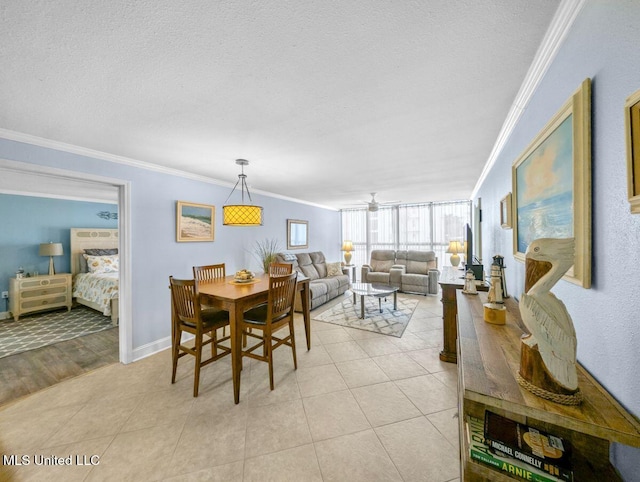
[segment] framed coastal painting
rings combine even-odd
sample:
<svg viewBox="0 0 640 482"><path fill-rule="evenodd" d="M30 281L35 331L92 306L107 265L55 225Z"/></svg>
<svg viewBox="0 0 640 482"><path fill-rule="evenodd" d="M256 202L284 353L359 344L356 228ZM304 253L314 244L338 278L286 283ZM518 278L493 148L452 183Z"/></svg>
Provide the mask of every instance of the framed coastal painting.
<svg viewBox="0 0 640 482"><path fill-rule="evenodd" d="M304 249L308 248L308 221L297 220L291 219L287 219L287 249Z"/></svg>
<svg viewBox="0 0 640 482"><path fill-rule="evenodd" d="M537 238L575 238L575 265L565 274L565 279L589 289L591 283L591 86L590 79L586 79L577 90L540 132L512 166L512 217L514 258L524 262L527 246Z"/></svg>
<svg viewBox="0 0 640 482"><path fill-rule="evenodd" d="M640 89L627 98L625 105L625 126L627 161L628 197L630 205L630 209L632 213L640 213Z"/></svg>
<svg viewBox="0 0 640 482"><path fill-rule="evenodd" d="M199 242L214 241L215 210L215 206L211 205L192 203L181 201L177 201L176 224L176 234L177 242Z"/></svg>
<svg viewBox="0 0 640 482"><path fill-rule="evenodd" d="M500 202L500 224L503 229L512 229L512 196L509 192Z"/></svg>

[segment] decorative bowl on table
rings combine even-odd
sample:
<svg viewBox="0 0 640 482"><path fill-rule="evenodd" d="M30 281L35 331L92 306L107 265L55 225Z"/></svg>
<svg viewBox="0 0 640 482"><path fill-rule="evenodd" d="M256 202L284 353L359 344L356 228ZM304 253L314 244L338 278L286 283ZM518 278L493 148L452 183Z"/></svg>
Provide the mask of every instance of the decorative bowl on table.
<svg viewBox="0 0 640 482"><path fill-rule="evenodd" d="M234 281L238 283L247 283L253 281L255 277L254 273L248 270L244 269L236 272L234 277Z"/></svg>

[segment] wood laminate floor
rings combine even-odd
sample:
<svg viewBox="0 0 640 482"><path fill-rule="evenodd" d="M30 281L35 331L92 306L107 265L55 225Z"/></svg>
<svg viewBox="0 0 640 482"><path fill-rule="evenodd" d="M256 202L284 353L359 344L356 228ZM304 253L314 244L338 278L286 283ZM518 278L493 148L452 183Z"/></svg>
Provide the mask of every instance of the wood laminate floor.
<svg viewBox="0 0 640 482"><path fill-rule="evenodd" d="M119 362L118 327L29 351L5 357L0 359L0 406L36 392L59 382L114 363Z"/></svg>

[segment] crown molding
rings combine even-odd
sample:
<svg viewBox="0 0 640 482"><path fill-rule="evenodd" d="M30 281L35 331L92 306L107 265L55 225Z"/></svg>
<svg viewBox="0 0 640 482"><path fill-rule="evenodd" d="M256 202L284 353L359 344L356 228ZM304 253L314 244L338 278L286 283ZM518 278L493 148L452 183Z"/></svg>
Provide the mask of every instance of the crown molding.
<svg viewBox="0 0 640 482"><path fill-rule="evenodd" d="M471 199L475 198L481 186L497 159L540 83L548 70L586 0L563 0L559 6L543 39L507 116L491 152L471 195Z"/></svg>
<svg viewBox="0 0 640 482"><path fill-rule="evenodd" d="M129 166L184 178L196 181L217 185L231 189L236 184L209 177L195 174L180 170L166 167L122 156L112 154L87 148L27 134L0 128L0 138L55 150ZM333 211L338 211L338 209L323 205L289 197L266 191L252 189L253 193L290 202L312 206Z"/></svg>

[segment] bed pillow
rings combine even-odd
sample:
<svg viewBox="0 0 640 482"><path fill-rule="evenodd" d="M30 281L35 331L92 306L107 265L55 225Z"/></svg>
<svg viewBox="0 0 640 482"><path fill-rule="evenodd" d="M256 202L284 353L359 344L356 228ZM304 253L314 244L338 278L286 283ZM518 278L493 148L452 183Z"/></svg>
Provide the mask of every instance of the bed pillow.
<svg viewBox="0 0 640 482"><path fill-rule="evenodd" d="M119 272L119 259L118 255L98 256L91 256L86 254L83 255L87 262L88 272L95 274L106 273Z"/></svg>
<svg viewBox="0 0 640 482"><path fill-rule="evenodd" d="M88 248L83 250L86 255L94 256L117 255L118 253L118 248ZM88 271L87 262L82 253L79 257L79 273L87 273Z"/></svg>
<svg viewBox="0 0 640 482"><path fill-rule="evenodd" d="M328 263L326 264L327 272L327 277L333 276L337 276L343 274L342 271L341 262L337 262L333 263Z"/></svg>
<svg viewBox="0 0 640 482"><path fill-rule="evenodd" d="M89 249L84 249L84 253L91 256L100 256L117 255L118 253L118 248L87 248Z"/></svg>

